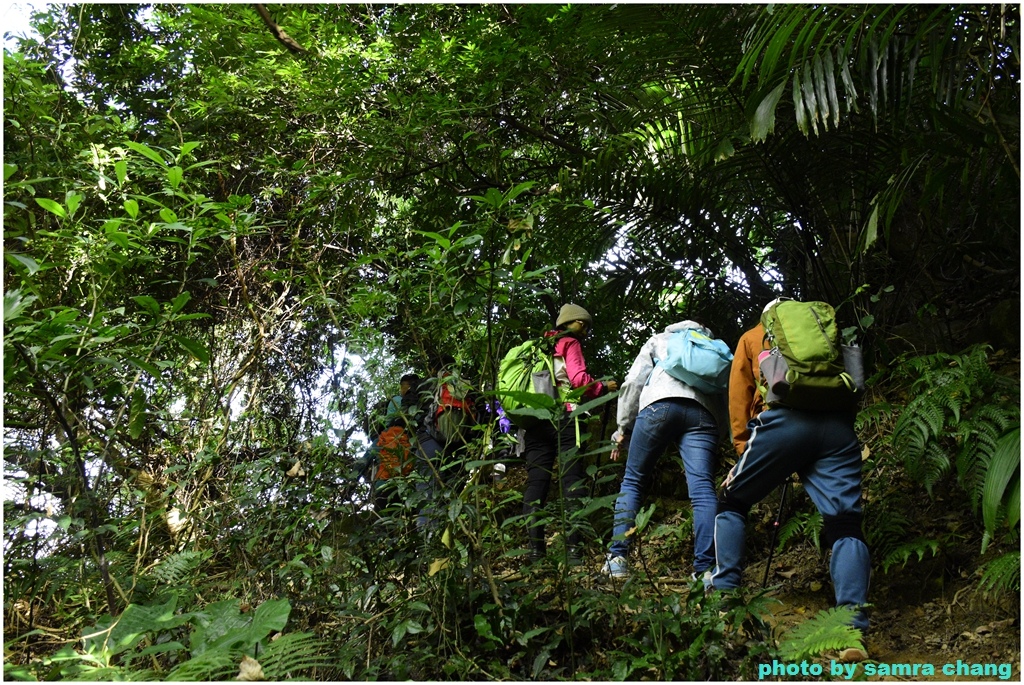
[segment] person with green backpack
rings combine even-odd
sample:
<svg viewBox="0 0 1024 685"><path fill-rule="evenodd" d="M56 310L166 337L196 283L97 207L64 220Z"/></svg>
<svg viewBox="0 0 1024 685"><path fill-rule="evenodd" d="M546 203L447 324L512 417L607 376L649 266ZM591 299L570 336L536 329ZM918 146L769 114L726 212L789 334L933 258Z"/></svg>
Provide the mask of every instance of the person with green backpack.
<svg viewBox="0 0 1024 685"><path fill-rule="evenodd" d="M527 479L524 493L523 512L529 522L530 559L539 560L546 555L546 544L543 523L539 522L537 513L547 501L551 485L554 466L558 460L563 499L576 499L583 495L581 486L584 476L584 465L577 451L579 434L575 419L569 417L577 405L565 401L555 421L535 421L525 427L523 458L527 466ZM556 323L556 328L545 333L545 338L555 338L552 353L555 386L561 399L572 389L585 388L580 401L585 402L618 389L618 384L613 380L605 382L597 381L588 373L581 343L586 337L593 323L591 315L583 308L574 304L566 304L561 308ZM567 534L566 545L569 556L574 558L580 539L579 533L573 529Z"/></svg>
<svg viewBox="0 0 1024 685"><path fill-rule="evenodd" d="M861 450L854 426L856 406L864 387L856 374L856 349L842 349L832 307L825 303L775 299L765 308L761 319L768 348L758 353L760 377L730 386L730 395L743 392L752 382L760 389L766 408L748 421L749 435L739 459L726 478L721 491L715 523L716 564L710 580L714 590L730 590L740 587L744 563L746 518L749 510L795 472L824 519L823 540L831 552L830 572L834 587L836 604L857 609L852 626L863 631L868 627L868 618L862 607L866 605L870 573L870 555L862 528L861 487ZM862 661L868 658L864 650L853 645L839 653L842 661ZM733 361L739 376L755 366L739 353ZM745 396L731 397L730 406L734 412L751 404ZM756 345L743 347L755 354Z"/></svg>

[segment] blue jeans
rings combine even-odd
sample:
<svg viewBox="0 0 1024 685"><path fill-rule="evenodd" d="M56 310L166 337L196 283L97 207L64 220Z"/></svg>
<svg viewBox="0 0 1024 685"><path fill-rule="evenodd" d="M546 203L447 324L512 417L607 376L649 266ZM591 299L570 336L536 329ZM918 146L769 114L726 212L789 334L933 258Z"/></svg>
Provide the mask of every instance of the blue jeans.
<svg viewBox="0 0 1024 685"><path fill-rule="evenodd" d="M870 572L870 556L861 528L861 451L853 426L852 414L845 412L811 412L781 408L766 410L750 421L751 437L733 473L733 480L722 492L715 524L715 544L717 563L711 582L716 589L730 589L740 586L744 560L746 515L752 505L760 501L795 472L824 520L823 539L832 552L830 568L837 605L860 606L866 604ZM853 626L865 630L869 622L864 612L859 612Z"/></svg>
<svg viewBox="0 0 1024 685"><path fill-rule="evenodd" d="M694 544L694 571L698 576L714 565L714 524L717 507L713 477L716 464L718 429L714 416L694 399L672 398L654 402L639 412L630 441L625 471L616 504L613 537L610 549L612 556L627 557L631 540L624 536L634 524L635 516L642 503L658 461L671 442L678 445L684 469L693 512Z"/></svg>

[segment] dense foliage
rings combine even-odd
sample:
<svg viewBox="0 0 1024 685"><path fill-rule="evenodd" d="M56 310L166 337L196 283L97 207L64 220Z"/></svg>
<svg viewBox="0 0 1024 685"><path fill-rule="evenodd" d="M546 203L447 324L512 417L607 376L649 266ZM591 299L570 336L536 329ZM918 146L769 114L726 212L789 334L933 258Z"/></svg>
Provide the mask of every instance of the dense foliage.
<svg viewBox="0 0 1024 685"><path fill-rule="evenodd" d="M434 502L446 525L428 537L401 512L382 517L370 510L363 458L370 410L395 392L399 376L449 352L482 392L492 387L502 352L552 323L560 304L573 300L596 314L586 358L595 374L619 378L649 333L682 318L699 319L732 344L774 295L828 300L872 364L872 396L857 421L866 450L867 530L881 572L967 543L987 562L978 590L1005 597L1019 591L1019 7L1015 5L237 5L54 5L34 17L37 34L4 53L4 557L5 677L169 679L305 676L354 679L733 678L778 647L762 619L766 602L727 603L686 580L687 519L653 519L645 534L677 550L671 584L595 582L586 566L526 565L519 487L491 476L506 441L492 423L481 426L465 457L466 481ZM607 462L610 404L584 424L591 495L575 517L589 532L588 555L602 554L620 467ZM917 528L905 506L907 488L925 498L955 493L964 524L945 537ZM817 538L821 520L797 510L781 541ZM415 509L421 496L411 484L402 499ZM784 653L814 653L804 638Z"/></svg>

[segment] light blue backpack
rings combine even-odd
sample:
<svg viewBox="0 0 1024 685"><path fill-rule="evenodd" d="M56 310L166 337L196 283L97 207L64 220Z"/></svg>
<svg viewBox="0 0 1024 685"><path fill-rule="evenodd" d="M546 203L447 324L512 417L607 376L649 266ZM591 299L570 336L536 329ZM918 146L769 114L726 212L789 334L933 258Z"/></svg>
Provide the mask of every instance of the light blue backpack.
<svg viewBox="0 0 1024 685"><path fill-rule="evenodd" d="M720 340L711 338L692 328L673 332L668 341L666 357L658 362L669 375L706 394L724 393L727 389L733 355L728 345Z"/></svg>

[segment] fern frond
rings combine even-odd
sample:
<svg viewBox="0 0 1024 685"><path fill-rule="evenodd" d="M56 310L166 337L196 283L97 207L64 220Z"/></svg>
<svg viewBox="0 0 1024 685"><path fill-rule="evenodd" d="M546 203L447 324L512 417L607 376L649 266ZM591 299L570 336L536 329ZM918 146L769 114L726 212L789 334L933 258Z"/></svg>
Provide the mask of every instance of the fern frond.
<svg viewBox="0 0 1024 685"><path fill-rule="evenodd" d="M1000 597L1020 594L1020 551L1018 550L998 557L985 565L983 575L979 585L979 589L985 597Z"/></svg>
<svg viewBox="0 0 1024 685"><path fill-rule="evenodd" d="M180 584L199 568L200 564L211 556L209 551L182 551L184 552L173 553L150 570L150 574L159 582L172 586Z"/></svg>
<svg viewBox="0 0 1024 685"><path fill-rule="evenodd" d="M309 677L308 671L320 667L329 666L324 642L313 633L288 633L269 643L258 659L268 680L290 680Z"/></svg>
<svg viewBox="0 0 1024 685"><path fill-rule="evenodd" d="M840 650L853 647L864 649L861 631L850 625L858 611L850 607L842 606L821 611L809 620L787 631L779 646L780 657L791 663L822 654L827 651Z"/></svg>
<svg viewBox="0 0 1024 685"><path fill-rule="evenodd" d="M922 537L899 546L883 558L882 565L883 572L888 572L891 567L897 564L902 568L909 562L912 557L916 556L919 561L923 561L926 556L937 556L940 552L942 545L940 540Z"/></svg>
<svg viewBox="0 0 1024 685"><path fill-rule="evenodd" d="M165 680L173 682L188 681L226 681L234 679L239 670L240 655L220 650L211 650L178 665L168 673Z"/></svg>

